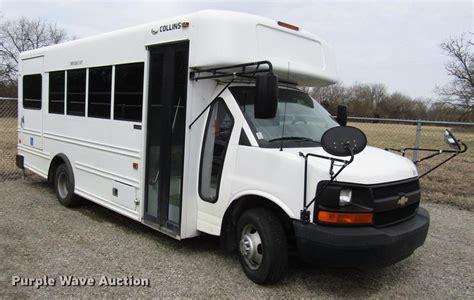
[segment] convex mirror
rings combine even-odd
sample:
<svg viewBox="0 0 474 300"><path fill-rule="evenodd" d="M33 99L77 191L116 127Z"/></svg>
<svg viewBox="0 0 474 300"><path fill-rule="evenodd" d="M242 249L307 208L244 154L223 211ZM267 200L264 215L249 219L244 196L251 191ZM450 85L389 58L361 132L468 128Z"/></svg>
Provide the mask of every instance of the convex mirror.
<svg viewBox="0 0 474 300"><path fill-rule="evenodd" d="M359 129L354 127L348 126L338 126L329 129L324 133L321 139L321 144L324 150L328 153L335 156L348 156L352 154L356 155L364 150L367 144L367 139L365 134Z"/></svg>

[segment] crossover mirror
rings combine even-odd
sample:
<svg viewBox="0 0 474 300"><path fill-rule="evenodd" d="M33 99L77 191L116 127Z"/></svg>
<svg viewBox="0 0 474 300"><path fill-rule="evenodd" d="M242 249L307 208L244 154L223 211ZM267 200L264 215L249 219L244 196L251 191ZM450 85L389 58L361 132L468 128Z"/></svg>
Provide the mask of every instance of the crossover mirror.
<svg viewBox="0 0 474 300"><path fill-rule="evenodd" d="M459 150L461 149L461 147L457 140L450 130L448 129L446 129L444 133L444 137L446 142L450 147L454 149Z"/></svg>
<svg viewBox="0 0 474 300"><path fill-rule="evenodd" d="M323 135L321 139L321 144L324 150L328 153L335 156L350 156L351 154L355 155L363 151L367 144L367 139L365 134L361 130L354 127L348 126L339 126L328 129Z"/></svg>
<svg viewBox="0 0 474 300"><path fill-rule="evenodd" d="M256 96L255 101L254 112L255 118L264 119L270 119L275 117L277 112L278 104L278 76L272 73L265 73L267 74L257 75L256 78Z"/></svg>
<svg viewBox="0 0 474 300"><path fill-rule="evenodd" d="M337 106L337 110L336 121L342 126L346 126L347 124L347 106L343 105L339 105Z"/></svg>

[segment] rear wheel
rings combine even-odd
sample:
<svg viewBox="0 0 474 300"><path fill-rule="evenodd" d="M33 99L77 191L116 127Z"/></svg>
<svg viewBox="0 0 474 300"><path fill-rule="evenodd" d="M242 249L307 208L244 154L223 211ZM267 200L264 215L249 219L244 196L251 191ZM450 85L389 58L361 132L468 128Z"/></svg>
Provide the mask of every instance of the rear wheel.
<svg viewBox="0 0 474 300"><path fill-rule="evenodd" d="M74 179L73 175L72 170L69 170L65 164L61 164L56 170L55 174L54 187L55 192L58 200L61 204L67 207L72 207L76 206L80 204L80 198L74 194Z"/></svg>
<svg viewBox="0 0 474 300"><path fill-rule="evenodd" d="M288 259L286 234L280 221L271 211L264 209L252 209L243 213L238 222L237 230L239 257L242 267L247 276L254 282L258 284L265 284L274 283L282 279L286 272Z"/></svg>

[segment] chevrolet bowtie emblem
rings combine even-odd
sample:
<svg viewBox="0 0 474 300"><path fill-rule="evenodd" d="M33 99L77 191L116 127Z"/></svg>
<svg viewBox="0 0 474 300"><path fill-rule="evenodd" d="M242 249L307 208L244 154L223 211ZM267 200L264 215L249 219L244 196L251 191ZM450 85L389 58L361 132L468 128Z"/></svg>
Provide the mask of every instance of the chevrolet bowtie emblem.
<svg viewBox="0 0 474 300"><path fill-rule="evenodd" d="M408 201L408 197L404 195L400 197L397 203L398 203L398 205L402 207L405 206Z"/></svg>

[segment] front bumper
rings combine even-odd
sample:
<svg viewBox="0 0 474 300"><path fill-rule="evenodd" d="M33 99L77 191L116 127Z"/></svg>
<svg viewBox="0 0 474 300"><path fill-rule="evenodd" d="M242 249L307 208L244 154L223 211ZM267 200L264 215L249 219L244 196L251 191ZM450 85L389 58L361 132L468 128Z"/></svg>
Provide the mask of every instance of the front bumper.
<svg viewBox="0 0 474 300"><path fill-rule="evenodd" d="M299 256L304 260L310 262L316 262L333 266L351 267L356 266L385 266L393 264L411 255L415 249L422 245L426 238L429 226L429 213L424 209L420 207L416 215L412 218L395 225L382 228L366 227L340 227L319 225L311 223L306 224L298 220L293 220L293 224Z"/></svg>

